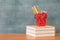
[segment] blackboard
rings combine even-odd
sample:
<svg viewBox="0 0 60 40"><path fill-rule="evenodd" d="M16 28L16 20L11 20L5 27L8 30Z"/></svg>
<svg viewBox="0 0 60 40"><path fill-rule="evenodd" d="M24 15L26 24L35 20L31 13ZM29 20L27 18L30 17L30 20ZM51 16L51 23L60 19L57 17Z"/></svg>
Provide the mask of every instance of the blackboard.
<svg viewBox="0 0 60 40"><path fill-rule="evenodd" d="M26 26L29 25L35 25L35 22L34 15L31 9L32 7L32 6L36 5L41 6L39 7L43 10L46 10L48 15L47 18L47 25L52 25L56 27L56 32L60 32L60 0L0 0L0 33L25 33L26 31Z"/></svg>

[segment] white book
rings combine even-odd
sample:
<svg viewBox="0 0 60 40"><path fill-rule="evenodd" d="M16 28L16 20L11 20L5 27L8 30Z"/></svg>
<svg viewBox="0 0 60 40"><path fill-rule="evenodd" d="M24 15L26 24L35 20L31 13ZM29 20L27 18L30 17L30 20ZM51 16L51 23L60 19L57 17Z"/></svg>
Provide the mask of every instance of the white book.
<svg viewBox="0 0 60 40"><path fill-rule="evenodd" d="M26 29L35 30L55 30L55 27L51 26L53 27L50 26L42 27L37 27L31 26L27 26Z"/></svg>
<svg viewBox="0 0 60 40"><path fill-rule="evenodd" d="M37 34L42 33L46 33L44 34L51 33L49 34L54 33L56 32L54 31L52 31L48 32L50 31L46 31L42 32L44 31L39 32L27 31L29 33L33 33Z"/></svg>
<svg viewBox="0 0 60 40"><path fill-rule="evenodd" d="M26 34L32 36L37 37L48 36L55 36L55 34L34 34L28 33Z"/></svg>

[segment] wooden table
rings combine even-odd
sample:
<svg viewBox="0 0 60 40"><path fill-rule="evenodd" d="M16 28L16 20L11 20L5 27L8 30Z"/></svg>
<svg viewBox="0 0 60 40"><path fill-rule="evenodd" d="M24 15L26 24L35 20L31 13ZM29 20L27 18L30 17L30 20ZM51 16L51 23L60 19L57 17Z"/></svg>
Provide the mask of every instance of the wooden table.
<svg viewBox="0 0 60 40"><path fill-rule="evenodd" d="M0 34L0 40L60 40L60 34L56 34L56 36L54 37L45 37L35 38L30 36L26 36L26 34Z"/></svg>

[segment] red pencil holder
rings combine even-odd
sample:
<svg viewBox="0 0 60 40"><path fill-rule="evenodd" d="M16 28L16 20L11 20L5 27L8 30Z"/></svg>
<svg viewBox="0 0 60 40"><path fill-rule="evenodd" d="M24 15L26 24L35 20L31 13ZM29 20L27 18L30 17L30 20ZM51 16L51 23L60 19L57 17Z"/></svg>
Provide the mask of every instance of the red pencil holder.
<svg viewBox="0 0 60 40"><path fill-rule="evenodd" d="M41 12L43 13L38 13L33 16L35 16L36 26L45 26L46 25L47 13Z"/></svg>

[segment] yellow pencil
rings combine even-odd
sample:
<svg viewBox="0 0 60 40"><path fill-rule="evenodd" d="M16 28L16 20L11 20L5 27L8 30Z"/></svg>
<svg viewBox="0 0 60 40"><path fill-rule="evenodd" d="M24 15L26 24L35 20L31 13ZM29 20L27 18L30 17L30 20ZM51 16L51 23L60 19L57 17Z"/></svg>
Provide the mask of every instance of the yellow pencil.
<svg viewBox="0 0 60 40"><path fill-rule="evenodd" d="M33 9L32 10L34 14L37 14L38 12L35 6L31 8Z"/></svg>

